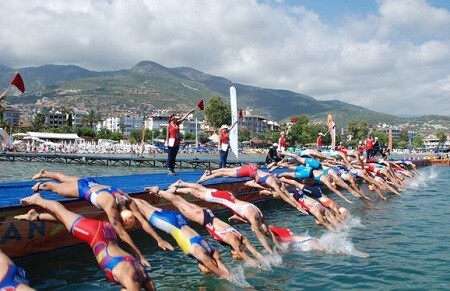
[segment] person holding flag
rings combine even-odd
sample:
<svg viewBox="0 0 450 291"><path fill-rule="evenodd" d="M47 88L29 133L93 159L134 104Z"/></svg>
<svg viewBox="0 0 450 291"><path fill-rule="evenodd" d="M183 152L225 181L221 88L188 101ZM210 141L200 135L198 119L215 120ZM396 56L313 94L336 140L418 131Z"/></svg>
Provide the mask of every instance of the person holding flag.
<svg viewBox="0 0 450 291"><path fill-rule="evenodd" d="M234 127L237 123L239 119L235 121L231 127L228 127L228 125L222 125L218 132L219 138L218 147L220 155L219 168L226 168L226 166L230 145L230 132ZM239 118L243 117L242 116L242 110L240 110L239 113Z"/></svg>
<svg viewBox="0 0 450 291"><path fill-rule="evenodd" d="M219 168L226 168L227 159L229 150L229 129L228 125L223 124L219 130L219 140L218 145L220 157Z"/></svg>
<svg viewBox="0 0 450 291"><path fill-rule="evenodd" d="M188 118L188 116L194 112L196 108L194 108L187 112L184 116L180 117L176 114L172 114L169 118L166 133L166 138L165 145L167 146L168 158L167 162L168 172L169 175L175 175L175 167L176 157L178 153L181 139L180 132L180 126L182 122ZM203 100L200 100L196 107L200 107L198 108L203 111L204 107Z"/></svg>

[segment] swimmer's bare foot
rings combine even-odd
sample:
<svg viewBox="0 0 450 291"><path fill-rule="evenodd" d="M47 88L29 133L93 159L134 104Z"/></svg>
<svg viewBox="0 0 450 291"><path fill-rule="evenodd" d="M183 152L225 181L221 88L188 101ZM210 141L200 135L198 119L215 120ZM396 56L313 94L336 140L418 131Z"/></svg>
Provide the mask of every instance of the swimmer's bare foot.
<svg viewBox="0 0 450 291"><path fill-rule="evenodd" d="M177 188L181 187L182 180L181 182L181 180L177 180L177 181L173 183L168 187L171 188L175 187Z"/></svg>
<svg viewBox="0 0 450 291"><path fill-rule="evenodd" d="M20 215L14 216L14 219L20 220L35 221L39 220L39 217L40 213L39 213L34 209L30 209L28 212L28 213Z"/></svg>
<svg viewBox="0 0 450 291"><path fill-rule="evenodd" d="M40 191L40 185L43 183L40 182L36 183L31 189L34 191L32 192L36 192Z"/></svg>
<svg viewBox="0 0 450 291"><path fill-rule="evenodd" d="M40 194L38 193L36 193L28 197L24 198L20 200L20 203L22 206L33 205L40 199L42 199Z"/></svg>
<svg viewBox="0 0 450 291"><path fill-rule="evenodd" d="M46 169L41 169L39 172L32 177L32 180L35 180L43 178L44 175L46 171L44 170Z"/></svg>
<svg viewBox="0 0 450 291"><path fill-rule="evenodd" d="M205 181L207 176L211 175L211 171L210 170L206 170L202 176L200 178L197 183L201 183Z"/></svg>
<svg viewBox="0 0 450 291"><path fill-rule="evenodd" d="M145 190L149 192L149 194L153 194L158 195L158 194L160 190L159 186L155 186L151 187L145 187Z"/></svg>

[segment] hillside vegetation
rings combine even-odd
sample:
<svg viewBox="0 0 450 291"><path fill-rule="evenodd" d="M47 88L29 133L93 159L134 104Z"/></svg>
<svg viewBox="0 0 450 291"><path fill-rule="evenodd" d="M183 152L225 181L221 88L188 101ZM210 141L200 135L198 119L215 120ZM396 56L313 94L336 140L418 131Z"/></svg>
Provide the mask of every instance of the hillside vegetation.
<svg viewBox="0 0 450 291"><path fill-rule="evenodd" d="M373 111L368 109L335 100L325 101L319 101L309 96L286 90L262 88L235 83L224 78L207 74L194 69L185 67L169 68L160 65L154 62L146 61L139 63L131 68L116 71L96 72L72 65L49 65L17 69L22 75L27 87L26 93L21 96L8 96L8 104L32 104L44 97L52 101L53 105L86 109L95 109L105 114L113 113L119 109L130 109L139 114L145 114L155 109L178 109L183 110L194 107L198 100L204 99L206 103L211 96L218 95L228 102L230 85L236 87L239 107L253 109L253 113L281 122L289 120L293 116L305 114L309 116L312 121L324 121L327 114L332 112L338 124L347 124L349 120L364 121L370 124L383 123L392 124L408 122L425 122L430 119L426 117L411 118L407 119ZM16 70L0 65L0 85L5 89ZM450 118L433 116L433 118Z"/></svg>

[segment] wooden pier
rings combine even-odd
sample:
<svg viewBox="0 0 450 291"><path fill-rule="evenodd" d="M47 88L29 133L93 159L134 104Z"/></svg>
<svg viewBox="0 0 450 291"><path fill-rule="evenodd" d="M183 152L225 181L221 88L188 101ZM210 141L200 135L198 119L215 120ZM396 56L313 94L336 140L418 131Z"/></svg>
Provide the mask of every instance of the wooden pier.
<svg viewBox="0 0 450 291"><path fill-rule="evenodd" d="M118 156L114 155L72 154L48 153L36 153L14 152L2 152L0 155L0 161L15 161L38 162L55 162L69 164L92 164L108 166L136 166L156 168L167 168L167 157ZM181 157L176 159L176 167L180 169L192 169L196 170L205 169L213 169L219 167L219 157L209 158L201 157L185 158ZM226 161L230 167L240 166L252 162L244 159L239 161L233 160ZM262 161L255 164L263 165L265 161Z"/></svg>

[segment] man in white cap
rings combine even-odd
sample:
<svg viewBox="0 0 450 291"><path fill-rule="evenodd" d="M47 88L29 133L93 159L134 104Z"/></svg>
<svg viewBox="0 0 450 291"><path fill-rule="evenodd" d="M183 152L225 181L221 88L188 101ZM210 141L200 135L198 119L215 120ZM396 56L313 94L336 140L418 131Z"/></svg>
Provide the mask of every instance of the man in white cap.
<svg viewBox="0 0 450 291"><path fill-rule="evenodd" d="M219 130L219 141L218 145L220 156L219 168L226 168L226 164L229 150L229 129L228 125L223 124Z"/></svg>

